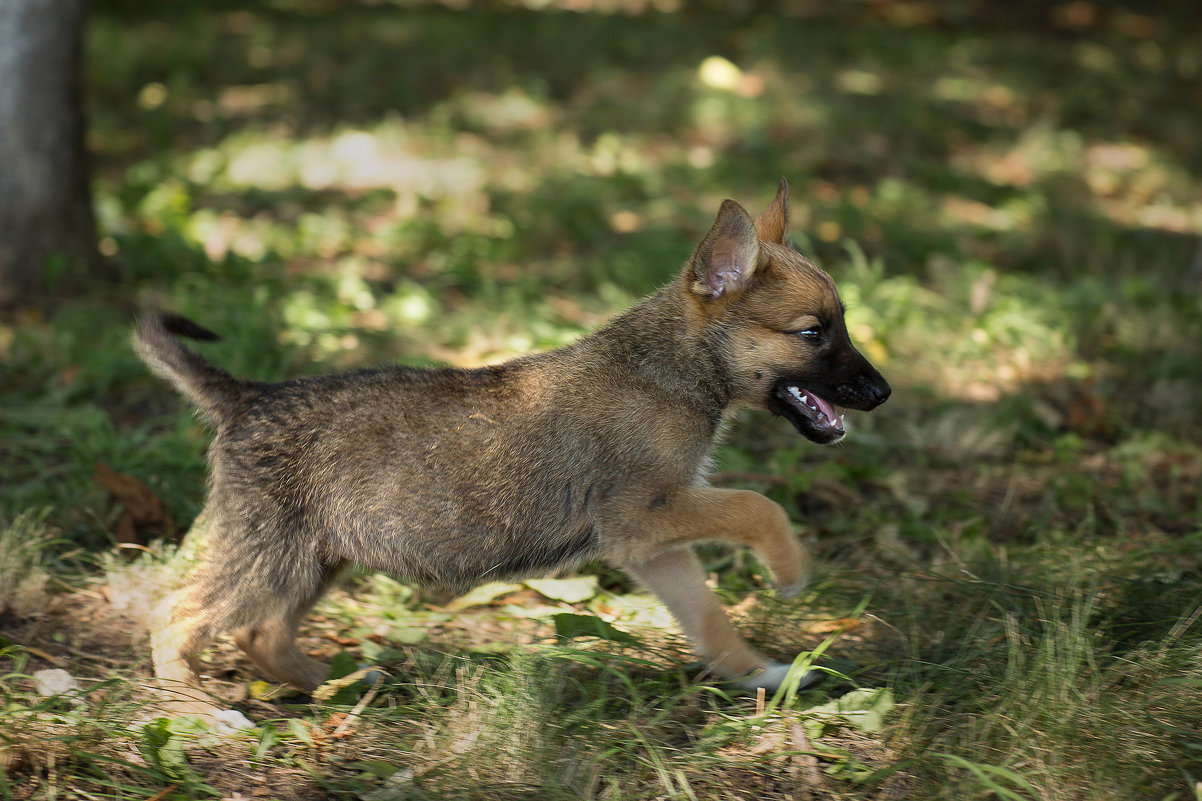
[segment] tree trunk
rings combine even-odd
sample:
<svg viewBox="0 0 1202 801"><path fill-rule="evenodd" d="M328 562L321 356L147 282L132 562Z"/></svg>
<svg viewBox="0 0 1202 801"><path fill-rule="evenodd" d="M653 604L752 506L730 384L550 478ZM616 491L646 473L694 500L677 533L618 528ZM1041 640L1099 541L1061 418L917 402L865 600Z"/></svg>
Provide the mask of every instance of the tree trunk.
<svg viewBox="0 0 1202 801"><path fill-rule="evenodd" d="M42 290L59 286L63 280L86 274L97 261L95 225L88 181L80 84L85 0L0 0L0 306L32 301Z"/></svg>

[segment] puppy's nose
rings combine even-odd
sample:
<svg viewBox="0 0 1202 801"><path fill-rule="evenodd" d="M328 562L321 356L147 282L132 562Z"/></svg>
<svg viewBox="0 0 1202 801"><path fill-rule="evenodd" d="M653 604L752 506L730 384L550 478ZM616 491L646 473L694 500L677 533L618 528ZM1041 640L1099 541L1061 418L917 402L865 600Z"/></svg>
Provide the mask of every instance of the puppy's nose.
<svg viewBox="0 0 1202 801"><path fill-rule="evenodd" d="M852 409L863 411L871 411L888 399L892 391L888 383L878 375L860 375L850 382L836 386L833 396L834 401L839 405Z"/></svg>
<svg viewBox="0 0 1202 801"><path fill-rule="evenodd" d="M877 405L884 403L891 395L892 391L891 386L882 380L880 383L873 384L870 388L870 394Z"/></svg>

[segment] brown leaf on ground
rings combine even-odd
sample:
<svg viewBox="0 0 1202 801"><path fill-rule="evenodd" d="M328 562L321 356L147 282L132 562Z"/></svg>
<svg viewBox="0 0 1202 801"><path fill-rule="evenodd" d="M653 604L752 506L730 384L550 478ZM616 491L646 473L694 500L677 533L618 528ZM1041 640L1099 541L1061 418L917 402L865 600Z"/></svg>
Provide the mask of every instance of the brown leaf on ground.
<svg viewBox="0 0 1202 801"><path fill-rule="evenodd" d="M1110 419L1108 406L1105 399L1096 389L1092 379L1088 379L1075 388L1067 408L1065 427L1069 430L1087 436L1104 437L1110 434L1113 428Z"/></svg>
<svg viewBox="0 0 1202 801"><path fill-rule="evenodd" d="M169 516L163 501L156 496L145 483L136 477L118 473L104 463L98 462L93 478L96 483L108 492L114 501L122 507L122 514L114 525L114 534L118 543L143 545L153 537L172 537L176 532L176 526Z"/></svg>
<svg viewBox="0 0 1202 801"><path fill-rule="evenodd" d="M805 629L812 634L824 634L848 631L857 628L862 625L862 621L856 618L840 618L838 619L819 621L809 624Z"/></svg>

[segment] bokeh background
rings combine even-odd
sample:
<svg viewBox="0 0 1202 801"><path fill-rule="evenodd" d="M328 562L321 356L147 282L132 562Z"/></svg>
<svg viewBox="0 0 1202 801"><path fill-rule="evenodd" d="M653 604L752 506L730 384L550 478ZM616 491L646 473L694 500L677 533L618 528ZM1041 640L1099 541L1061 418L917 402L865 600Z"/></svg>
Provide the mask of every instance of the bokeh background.
<svg viewBox="0 0 1202 801"><path fill-rule="evenodd" d="M744 610L761 643L786 657L836 631L851 631L830 650L859 685L888 688L902 705L887 734L859 732L822 758L817 797L846 797L1187 798L1202 775L1197 616L1202 556L1202 181L1202 17L1195 3L874 0L870 2L627 0L148 2L95 0L86 32L85 100L100 248L108 271L0 322L0 515L38 533L37 568L75 587L93 579L118 540L144 547L187 528L203 502L205 430L130 352L127 335L136 310L158 306L189 315L225 337L205 353L238 376L268 379L388 362L477 365L569 342L675 275L727 196L758 214L784 175L792 186L793 240L841 285L853 338L895 386L893 399L873 415L848 415L854 432L838 449L816 449L764 413L743 414L718 454L718 483L761 489L784 503L818 553L817 587L804 608ZM636 717L666 763L626 754L582 784L533 770L496 787L574 788L588 797L797 797L775 778L797 748L785 739L740 763L726 740L707 751L640 707ZM719 548L707 551L717 586L735 602L765 583L755 561ZM540 714L568 702L516 667L504 675L550 694ZM598 565L599 587L617 598L634 589ZM142 483L124 500L104 468ZM688 707L695 730L722 714ZM569 732L574 754L597 755ZM454 739L448 716L429 725ZM130 505L162 503L141 519ZM822 629L804 615L848 624Z"/></svg>

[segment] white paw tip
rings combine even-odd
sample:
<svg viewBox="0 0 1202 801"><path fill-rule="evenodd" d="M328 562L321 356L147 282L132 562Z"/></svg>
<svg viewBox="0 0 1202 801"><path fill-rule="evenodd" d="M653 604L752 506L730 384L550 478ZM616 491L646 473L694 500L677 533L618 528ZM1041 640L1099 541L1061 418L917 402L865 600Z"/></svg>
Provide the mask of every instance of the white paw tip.
<svg viewBox="0 0 1202 801"><path fill-rule="evenodd" d="M374 686L382 683L387 678L387 674L382 671L364 666L360 668L365 671L358 681L365 686Z"/></svg>
<svg viewBox="0 0 1202 801"><path fill-rule="evenodd" d="M231 709L219 709L213 711L214 730L220 734L230 734L255 728L255 724L237 710Z"/></svg>
<svg viewBox="0 0 1202 801"><path fill-rule="evenodd" d="M739 686L749 690L763 688L768 691L775 692L784 684L792 667L790 664L772 662L761 671L738 681ZM824 675L822 671L810 670L801 676L797 686L800 691L816 684L821 681Z"/></svg>
<svg viewBox="0 0 1202 801"><path fill-rule="evenodd" d="M784 600L790 599L798 596L807 585L807 581L802 580L789 585L777 586L775 589L775 594L777 598Z"/></svg>

